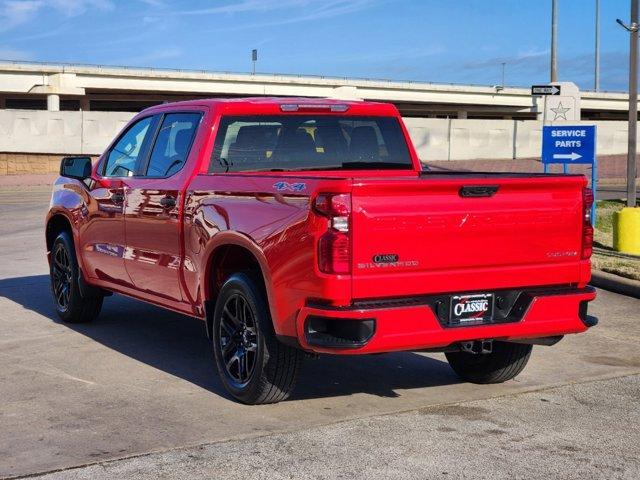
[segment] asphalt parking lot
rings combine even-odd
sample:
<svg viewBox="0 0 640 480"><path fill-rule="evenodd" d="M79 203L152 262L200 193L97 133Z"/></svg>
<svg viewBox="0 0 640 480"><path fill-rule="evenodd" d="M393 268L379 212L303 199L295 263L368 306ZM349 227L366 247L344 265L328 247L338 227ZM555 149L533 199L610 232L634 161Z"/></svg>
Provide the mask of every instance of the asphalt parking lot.
<svg viewBox="0 0 640 480"><path fill-rule="evenodd" d="M601 290L590 312L600 318L600 325L585 334L567 338L554 347L536 347L528 367L515 381L489 387L459 383L441 354L402 353L354 358L328 357L307 361L292 400L276 405L249 407L237 404L226 395L216 375L201 322L118 296L107 298L100 318L91 325L64 325L56 319L49 294L42 224L49 199L48 188L2 188L0 197L0 478L50 472L46 478L423 478L446 475L450 478L640 478L640 301Z"/></svg>

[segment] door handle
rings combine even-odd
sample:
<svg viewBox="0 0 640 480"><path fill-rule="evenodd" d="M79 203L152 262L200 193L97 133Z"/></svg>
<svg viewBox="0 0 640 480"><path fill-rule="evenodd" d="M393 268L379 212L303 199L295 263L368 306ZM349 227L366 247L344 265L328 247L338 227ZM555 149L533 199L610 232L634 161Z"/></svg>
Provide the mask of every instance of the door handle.
<svg viewBox="0 0 640 480"><path fill-rule="evenodd" d="M459 191L459 195L462 197L491 197L498 191L499 185L474 185L472 186L462 186Z"/></svg>
<svg viewBox="0 0 640 480"><path fill-rule="evenodd" d="M120 204L124 202L125 197L124 194L118 193L114 193L111 197L112 202L116 204Z"/></svg>
<svg viewBox="0 0 640 480"><path fill-rule="evenodd" d="M160 200L160 204L165 208L172 208L176 206L176 198L172 196L165 196Z"/></svg>

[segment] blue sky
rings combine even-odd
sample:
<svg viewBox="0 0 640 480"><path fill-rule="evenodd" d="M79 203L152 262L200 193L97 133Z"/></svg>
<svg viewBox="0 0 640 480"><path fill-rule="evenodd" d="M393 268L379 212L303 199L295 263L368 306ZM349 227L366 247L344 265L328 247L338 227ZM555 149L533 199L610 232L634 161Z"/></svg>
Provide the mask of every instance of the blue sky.
<svg viewBox="0 0 640 480"><path fill-rule="evenodd" d="M5 59L247 72L251 69L250 52L253 47L259 50L258 72L304 74L492 85L501 82L501 63L506 61L506 84L522 86L549 81L550 0L183 0L0 0L0 58ZM595 0L559 0L559 80L573 81L585 90L593 87L594 29ZM617 17L629 20L629 0L601 0L601 90L627 91L628 45L630 36L614 22Z"/></svg>

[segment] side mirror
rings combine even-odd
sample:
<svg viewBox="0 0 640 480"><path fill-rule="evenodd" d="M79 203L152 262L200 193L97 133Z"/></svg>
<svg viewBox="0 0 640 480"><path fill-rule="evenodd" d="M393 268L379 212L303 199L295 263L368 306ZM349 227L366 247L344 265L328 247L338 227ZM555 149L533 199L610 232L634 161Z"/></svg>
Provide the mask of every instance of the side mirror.
<svg viewBox="0 0 640 480"><path fill-rule="evenodd" d="M91 177L92 165L91 158L87 156L82 156L80 157L64 157L61 162L60 169L60 175L66 177L77 179L81 181Z"/></svg>

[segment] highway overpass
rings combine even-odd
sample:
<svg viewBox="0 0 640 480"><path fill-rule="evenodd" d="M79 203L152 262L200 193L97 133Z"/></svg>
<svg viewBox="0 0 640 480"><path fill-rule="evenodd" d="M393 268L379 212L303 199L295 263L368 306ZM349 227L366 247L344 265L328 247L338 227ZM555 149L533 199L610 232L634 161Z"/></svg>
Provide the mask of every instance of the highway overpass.
<svg viewBox="0 0 640 480"><path fill-rule="evenodd" d="M529 88L444 84L294 75L232 73L189 70L167 70L144 68L0 61L0 109L66 110L135 112L154 104L170 101L217 96L296 96L329 97L383 101L395 103L404 117L476 119L539 119L542 108L540 97L531 97ZM625 120L628 109L628 96L623 93L601 92L581 92L582 120Z"/></svg>

